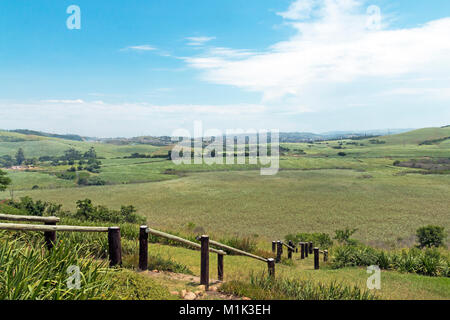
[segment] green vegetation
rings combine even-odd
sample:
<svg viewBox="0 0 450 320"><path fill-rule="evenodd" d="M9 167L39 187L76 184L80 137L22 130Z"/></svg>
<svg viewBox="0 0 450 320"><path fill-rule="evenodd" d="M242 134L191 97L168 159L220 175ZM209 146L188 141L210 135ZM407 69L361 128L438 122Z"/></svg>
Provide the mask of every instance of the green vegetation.
<svg viewBox="0 0 450 320"><path fill-rule="evenodd" d="M427 248L436 247L440 247L445 245L446 234L443 227L439 226L434 226L430 225L428 226L422 227L417 230L416 234L419 244L419 248L429 247Z"/></svg>
<svg viewBox="0 0 450 320"><path fill-rule="evenodd" d="M11 182L11 179L8 177L7 177L5 172L1 170L0 171L0 191L4 191Z"/></svg>
<svg viewBox="0 0 450 320"><path fill-rule="evenodd" d="M298 142L294 137L281 145L280 172L275 176L260 176L260 165L176 165L167 159L171 147L165 143L150 146L151 139L90 142L0 131L0 166L10 168L0 172L0 212L9 214L59 215L62 225L121 226L124 266L127 270L104 270L100 267L96 280L109 288L100 296L94 290L89 293L92 299L170 299L167 288L183 288L186 284L169 279L149 278L146 273L136 274L139 225L147 222L151 227L195 241L197 235L207 233L214 239L237 248L266 257L271 257L270 244L272 240L311 241L322 249L329 248L330 262L322 265L319 271L313 270L312 260L283 260L277 267L277 281L269 284L263 276L251 278L251 274L261 274L267 265L241 256L229 255L225 258L225 276L227 283L223 290L256 298L311 299L328 297L333 299L370 298L365 291L366 265L379 264L382 269L383 289L375 297L394 299L448 299L450 286L448 275L448 250L439 228L449 228L448 211L450 204L450 171L445 169L450 158L450 127L423 129L385 137L359 137L339 140ZM190 276L199 275L199 253L172 241L150 236L149 261L150 268L178 272ZM58 233L58 247L76 247L78 258L96 267L107 256L107 240L104 234ZM15 249L36 251L41 254L36 261L46 261L47 257L41 243L43 235L29 233L13 244ZM52 288L42 285L41 297L45 299L59 294L61 298L76 298L76 294L49 293ZM14 170L18 149L22 149L24 167ZM417 239L420 247L440 247L434 250L414 248ZM211 271L216 269L216 260L211 258ZM1 233L0 240L6 242L9 236ZM64 275L53 273L56 280Z"/></svg>
<svg viewBox="0 0 450 320"><path fill-rule="evenodd" d="M310 281L290 279L271 279L264 275L258 276L251 275L249 282L237 281L226 282L222 288L222 291L235 294L242 296L246 296L258 300L373 300L377 297L366 290L362 290L357 286L352 287L339 283L329 283L331 284L318 283Z"/></svg>
<svg viewBox="0 0 450 320"><path fill-rule="evenodd" d="M108 291L108 283L102 273L102 264L96 263L92 260L84 259L80 253L82 247L73 244L69 246L63 245L58 246L49 253L42 247L36 244L31 246L22 238L12 239L0 233L0 300L31 300L54 299L74 300L99 299L103 293ZM68 277L66 270L71 266L76 266L80 268L82 290L68 289L66 282Z"/></svg>
<svg viewBox="0 0 450 320"><path fill-rule="evenodd" d="M366 246L352 246L342 246L338 247L333 250L333 260L332 267L336 269L351 266L365 266L376 265L385 270L398 270L402 272L416 273L428 276L446 277L450 277L450 260L448 255L441 254L438 250L427 249L427 250L412 249L408 250L403 250L399 253L395 252L387 252L383 250L379 250Z"/></svg>

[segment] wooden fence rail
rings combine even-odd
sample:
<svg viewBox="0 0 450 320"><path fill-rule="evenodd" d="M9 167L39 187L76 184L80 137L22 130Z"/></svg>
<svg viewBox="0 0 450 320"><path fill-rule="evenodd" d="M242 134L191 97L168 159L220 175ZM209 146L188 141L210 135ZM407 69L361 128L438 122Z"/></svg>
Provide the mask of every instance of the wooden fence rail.
<svg viewBox="0 0 450 320"><path fill-rule="evenodd" d="M0 223L0 230L4 230L27 231L38 231L49 232L53 231L66 232L107 232L111 228L105 227L100 227L78 226L67 226L63 225L59 226L53 225L44 225L24 224Z"/></svg>
<svg viewBox="0 0 450 320"><path fill-rule="evenodd" d="M45 225L24 224L0 223L0 230L19 231L29 231L44 232L46 242L49 249L52 249L56 239L56 232L103 232L108 233L109 256L110 266L121 265L122 261L121 238L119 227L101 227L79 226L63 226L52 225L57 223L53 221L46 221L38 220L47 224ZM22 221L39 221L35 219L33 220L19 220ZM37 217L21 216L23 218L27 217L30 218L35 218Z"/></svg>
<svg viewBox="0 0 450 320"><path fill-rule="evenodd" d="M4 214L0 214L0 220L13 221L34 222L59 223L60 219L61 218L55 217L50 217L32 216L14 215Z"/></svg>
<svg viewBox="0 0 450 320"><path fill-rule="evenodd" d="M153 234L153 235L165 238L182 243L183 243L189 246L199 249L201 249L201 245L199 244L186 239L169 234L153 229L146 227L147 233ZM226 252L222 251L223 250L218 250L211 248L210 247L209 251L220 255L226 255Z"/></svg>
<svg viewBox="0 0 450 320"><path fill-rule="evenodd" d="M218 242L213 240L209 240L209 242L211 245L219 247L223 249L228 250L237 254L246 256L254 259L259 260L263 262L267 262L269 260L268 259L249 253L224 244Z"/></svg>
<svg viewBox="0 0 450 320"><path fill-rule="evenodd" d="M140 236L139 241L140 245L139 268L141 270L147 270L148 266L148 233L161 237L182 243L197 249L200 249L201 253L201 259L200 263L201 267L200 285L205 285L205 289L208 289L209 285L209 252L216 253L218 258L218 280L223 282L223 274L224 270L223 263L226 252L209 247L209 236L203 236L200 238L201 244L196 243L189 240L156 230L149 228L146 226L140 226Z"/></svg>

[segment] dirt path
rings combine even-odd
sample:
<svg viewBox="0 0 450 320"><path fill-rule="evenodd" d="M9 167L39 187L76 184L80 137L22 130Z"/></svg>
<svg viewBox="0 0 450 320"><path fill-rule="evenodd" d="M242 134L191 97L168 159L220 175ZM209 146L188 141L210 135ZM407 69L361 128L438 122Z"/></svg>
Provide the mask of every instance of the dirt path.
<svg viewBox="0 0 450 320"><path fill-rule="evenodd" d="M140 273L142 274L157 279L163 282L163 284L167 285L172 295L176 295L185 300L248 300L248 298L236 296L235 295L219 292L222 282L211 278L209 288L206 292L204 286L199 285L200 281L200 277L192 275L183 274L164 271L155 271L145 271Z"/></svg>

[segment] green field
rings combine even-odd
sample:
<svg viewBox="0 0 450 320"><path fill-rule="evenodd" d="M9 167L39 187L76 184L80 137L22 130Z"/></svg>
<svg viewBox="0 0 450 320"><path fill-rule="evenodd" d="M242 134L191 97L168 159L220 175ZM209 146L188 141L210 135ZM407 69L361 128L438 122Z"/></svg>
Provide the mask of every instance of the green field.
<svg viewBox="0 0 450 320"><path fill-rule="evenodd" d="M7 191L0 192L0 199L29 197L62 204L64 209L75 211L77 200L89 198L96 204L118 209L123 205L134 205L139 214L146 217L148 225L156 229L185 231L188 226L217 237L254 237L263 250L269 250L269 242L302 232L323 232L333 236L335 229L356 228L355 238L371 246L390 249L414 246L416 228L431 224L450 228L450 180L449 169L438 174L421 169L395 166L394 161L407 161L425 158L429 159L450 158L450 128L429 128L391 136L366 139L282 144L279 173L274 176L260 176L259 165L176 165L164 158L123 158L133 153L164 154L169 148L146 145L121 145L81 142L0 132L1 135L21 141L0 141L0 155L14 155L18 148L23 148L26 157L61 156L70 146L85 153L93 145L102 162L100 173L90 173L104 180L106 185L83 187L77 185L75 181L58 178L57 174L70 169L70 165L52 166L48 163L42 163L28 171L6 170L13 182ZM380 296L390 299L449 299L450 285L448 278L434 278L383 270L384 286ZM336 270L325 268L319 272L312 271L310 261L295 261L293 266L280 266L277 271L281 276L329 282L342 281L364 288L367 275L364 268L348 268ZM226 257L226 280L247 279L250 273L265 270L265 265L242 257ZM198 276L199 270L197 252L180 248L154 244L150 250L185 265ZM158 279L165 287L178 289L187 285L170 279Z"/></svg>
<svg viewBox="0 0 450 320"><path fill-rule="evenodd" d="M159 147L145 145L123 146L95 144L97 154L103 158L101 172L97 175L108 183L103 186L79 187L72 181L60 179L48 172L9 172L15 197L28 195L34 198L61 203L69 210L74 210L76 200L90 198L96 203L116 208L123 204L133 204L140 214L147 216L150 224L156 227L179 229L191 222L207 231L224 234L257 235L264 239L280 238L289 233L312 231L332 233L337 229L348 227L358 228L357 238L366 242L384 246L402 243L412 238L417 227L426 224L437 224L450 228L449 210L450 204L450 176L446 174L418 174L419 170L392 166L395 159L405 160L422 157L450 157L450 149L446 141L430 145L417 145L422 141L450 136L450 128L419 130L397 135L375 138L386 143L378 144L369 143L371 139L289 144L282 145L290 150L280 157L280 172L275 176L260 176L257 165L174 165L171 161L163 159L121 159L135 152L155 152ZM40 156L50 154L46 146L59 147L60 151L53 150L51 154L62 154L64 150L71 146L84 151L94 144L50 138L38 137L35 141L19 142L1 142L0 148L8 149L10 154L22 146L26 155ZM45 167L46 171L65 171L69 166ZM10 195L6 190L0 196L7 199ZM304 154L297 155L294 151L301 149ZM345 152L347 156L337 156L338 152ZM39 186L39 190L30 190L35 185ZM168 168L177 172L165 172Z"/></svg>

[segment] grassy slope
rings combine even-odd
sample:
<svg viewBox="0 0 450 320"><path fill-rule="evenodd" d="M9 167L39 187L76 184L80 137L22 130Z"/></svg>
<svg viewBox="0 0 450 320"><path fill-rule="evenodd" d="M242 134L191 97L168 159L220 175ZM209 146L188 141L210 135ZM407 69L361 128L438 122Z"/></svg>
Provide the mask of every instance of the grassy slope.
<svg viewBox="0 0 450 320"><path fill-rule="evenodd" d="M380 140L384 140L389 144L418 144L426 140L432 140L444 138L450 136L450 127L443 128L425 128L412 131L400 134L393 135L387 136L380 138Z"/></svg>

